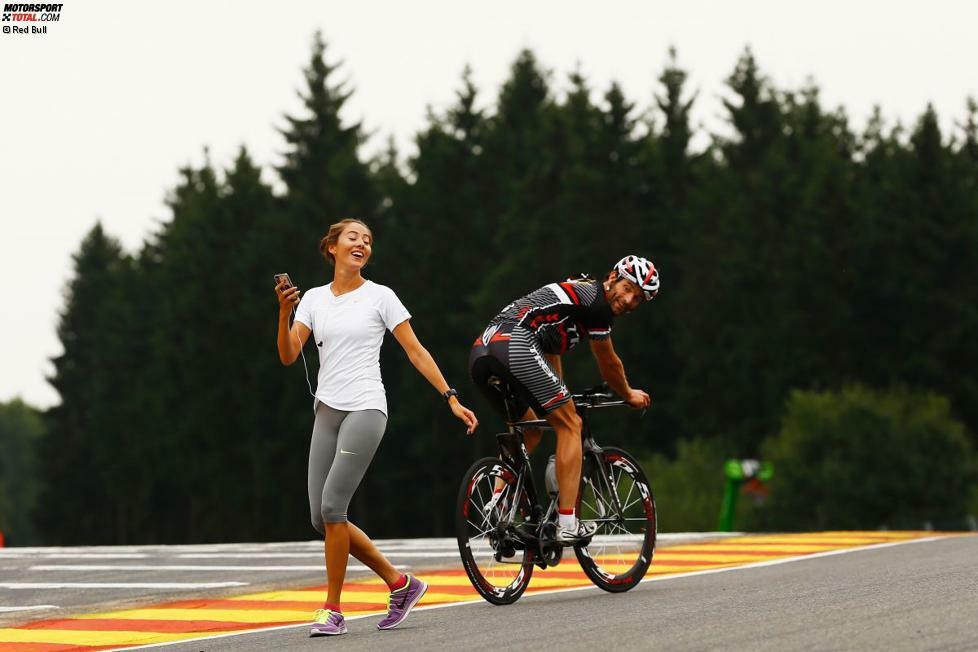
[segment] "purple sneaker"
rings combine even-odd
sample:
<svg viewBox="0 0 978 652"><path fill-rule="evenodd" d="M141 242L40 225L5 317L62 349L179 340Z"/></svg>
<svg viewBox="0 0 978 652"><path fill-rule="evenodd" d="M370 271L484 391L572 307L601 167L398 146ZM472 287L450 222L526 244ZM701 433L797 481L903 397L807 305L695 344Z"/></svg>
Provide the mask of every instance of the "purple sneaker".
<svg viewBox="0 0 978 652"><path fill-rule="evenodd" d="M399 589L392 591L388 599L388 615L378 623L378 629L384 630L394 628L403 622L414 607L420 600L427 590L428 586L425 582L411 575L407 575L408 581L405 586Z"/></svg>
<svg viewBox="0 0 978 652"><path fill-rule="evenodd" d="M310 637L321 636L330 636L343 634L347 634L347 628L342 613L325 609L320 609L315 612L314 619L310 629Z"/></svg>

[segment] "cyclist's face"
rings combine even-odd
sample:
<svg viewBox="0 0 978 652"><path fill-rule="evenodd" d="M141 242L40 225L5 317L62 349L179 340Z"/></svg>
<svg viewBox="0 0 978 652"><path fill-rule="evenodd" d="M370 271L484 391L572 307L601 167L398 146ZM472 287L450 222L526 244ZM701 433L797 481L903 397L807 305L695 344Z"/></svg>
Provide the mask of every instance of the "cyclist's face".
<svg viewBox="0 0 978 652"><path fill-rule="evenodd" d="M634 310L644 302L644 295L641 289L638 285L627 279L617 277L607 282L606 299L614 314L619 315L626 314Z"/></svg>
<svg viewBox="0 0 978 652"><path fill-rule="evenodd" d="M369 229L358 223L349 223L341 233L336 244L330 247L330 252L334 255L337 265L349 265L359 269L366 265L372 253L372 235Z"/></svg>

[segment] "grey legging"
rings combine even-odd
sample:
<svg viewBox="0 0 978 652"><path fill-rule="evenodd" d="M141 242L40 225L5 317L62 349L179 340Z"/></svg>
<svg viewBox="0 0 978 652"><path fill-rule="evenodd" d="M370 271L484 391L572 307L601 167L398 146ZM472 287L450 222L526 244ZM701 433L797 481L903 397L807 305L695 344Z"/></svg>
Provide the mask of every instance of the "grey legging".
<svg viewBox="0 0 978 652"><path fill-rule="evenodd" d="M324 523L346 522L348 506L355 491L359 485L381 441L386 427L387 417L383 412L376 410L366 410L350 412L337 410L317 401L314 423L310 447L308 471L308 491L311 517L313 526L320 534L325 534Z"/></svg>

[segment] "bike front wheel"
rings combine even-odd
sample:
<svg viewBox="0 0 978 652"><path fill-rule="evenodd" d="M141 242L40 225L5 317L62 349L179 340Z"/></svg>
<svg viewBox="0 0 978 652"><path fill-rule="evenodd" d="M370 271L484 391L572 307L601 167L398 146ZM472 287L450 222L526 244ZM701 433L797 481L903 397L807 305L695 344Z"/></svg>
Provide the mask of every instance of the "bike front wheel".
<svg viewBox="0 0 978 652"><path fill-rule="evenodd" d="M590 580L601 589L611 592L624 592L636 586L646 573L653 559L657 529L656 509L652 490L640 466L631 455L620 449L608 447L600 453L601 463L592 458L587 459L584 466L577 514L581 520L595 522L597 531L586 546L575 546L575 552L582 568Z"/></svg>
<svg viewBox="0 0 978 652"><path fill-rule="evenodd" d="M489 457L476 461L464 476L457 499L456 518L456 533L463 565L474 588L488 602L498 605L510 604L518 600L528 586L533 570L533 551L523 544L516 532L530 517L529 501L525 489L517 481L518 475L510 465L496 458Z"/></svg>

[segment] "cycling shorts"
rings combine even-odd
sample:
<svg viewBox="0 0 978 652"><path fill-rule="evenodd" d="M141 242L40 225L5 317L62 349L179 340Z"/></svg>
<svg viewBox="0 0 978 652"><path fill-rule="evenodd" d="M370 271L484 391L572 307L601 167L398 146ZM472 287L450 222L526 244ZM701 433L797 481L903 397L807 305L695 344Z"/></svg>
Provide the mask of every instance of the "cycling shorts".
<svg viewBox="0 0 978 652"><path fill-rule="evenodd" d="M571 400L570 394L562 380L546 359L539 343L533 332L516 324L505 323L490 325L474 343L469 357L469 371L474 383L500 413L508 418L520 419L529 407L541 418ZM509 384L516 398L518 414L508 416L503 396L488 383L494 374Z"/></svg>

